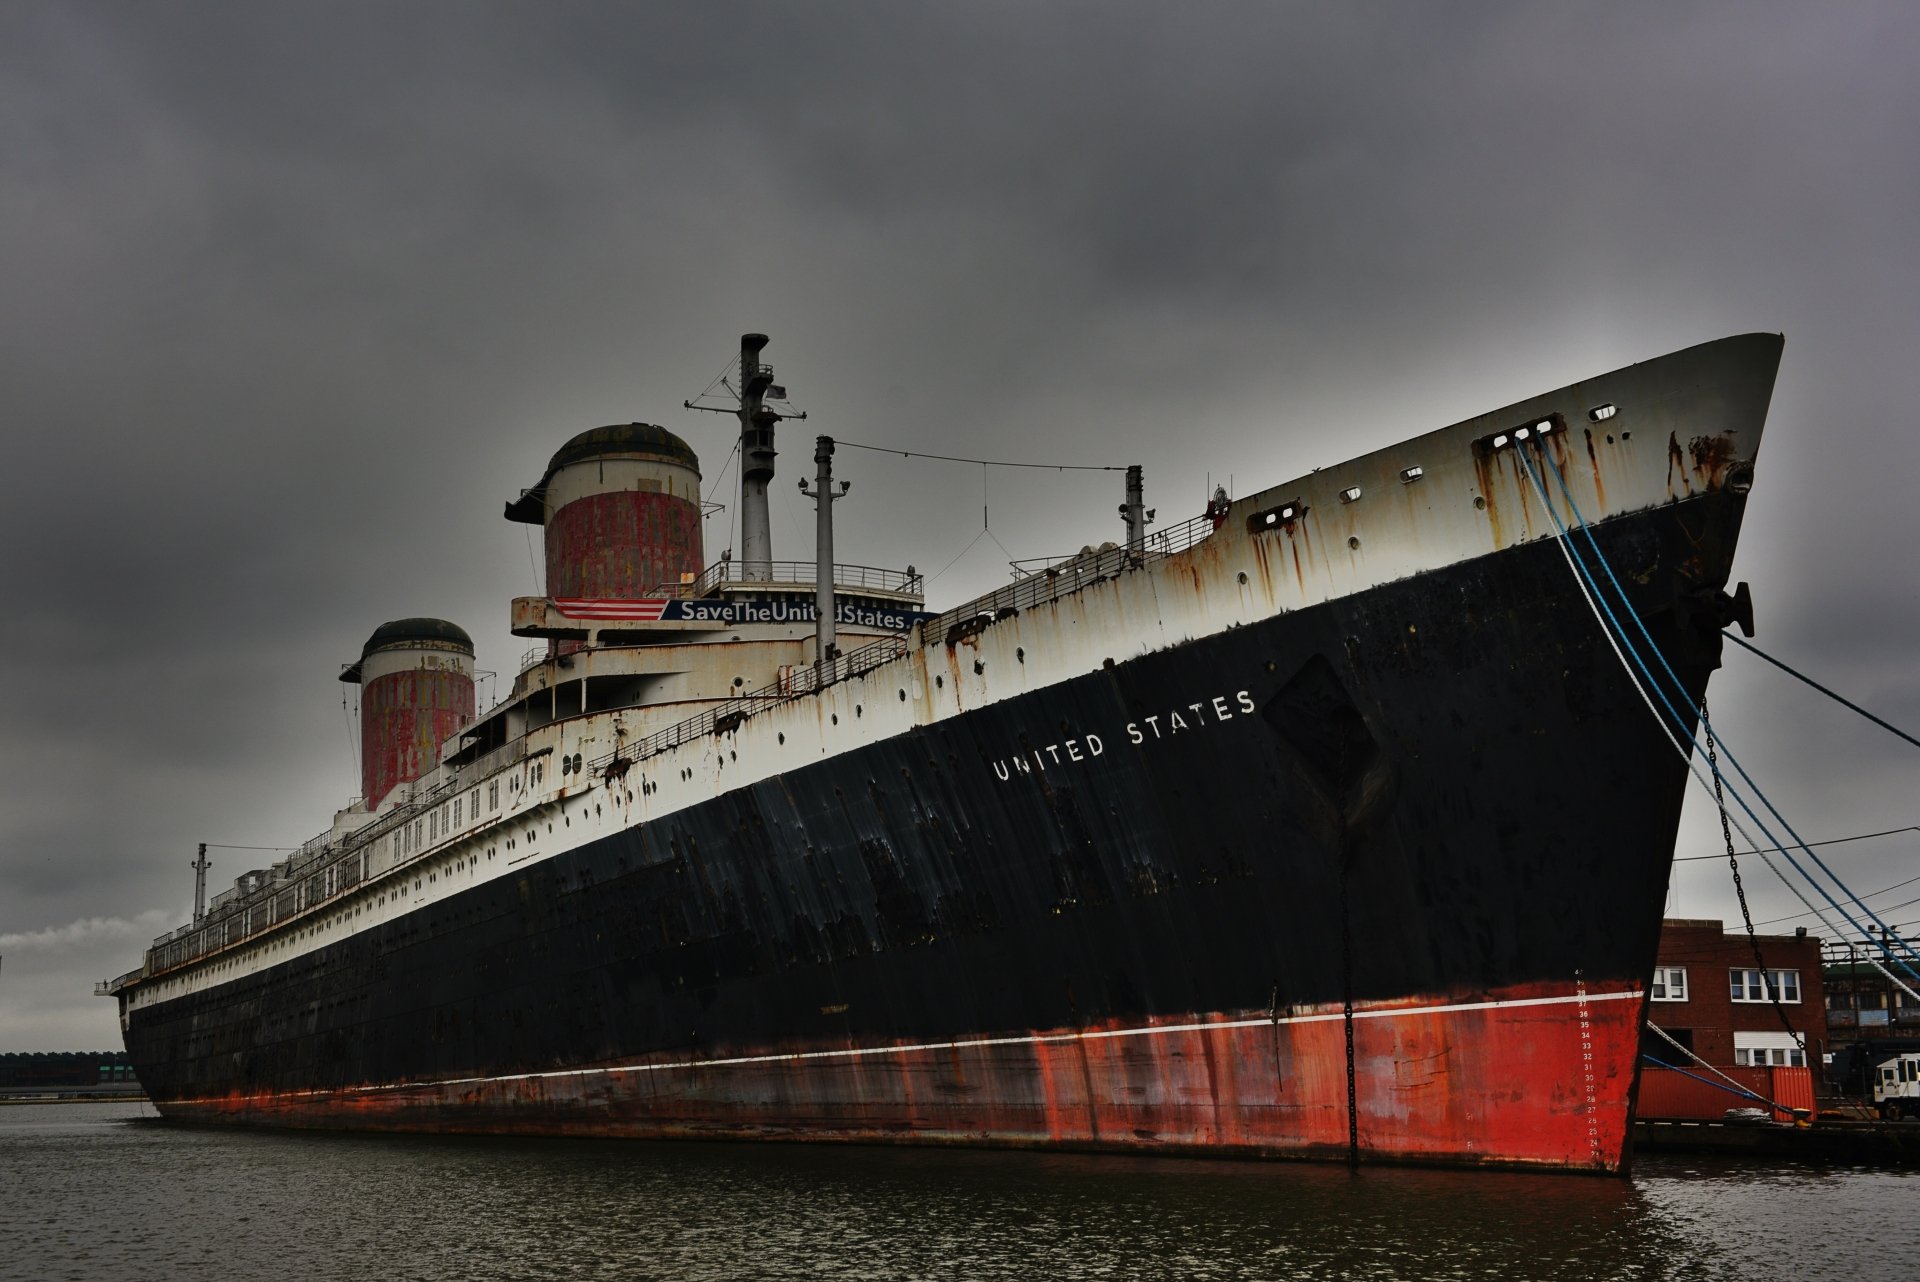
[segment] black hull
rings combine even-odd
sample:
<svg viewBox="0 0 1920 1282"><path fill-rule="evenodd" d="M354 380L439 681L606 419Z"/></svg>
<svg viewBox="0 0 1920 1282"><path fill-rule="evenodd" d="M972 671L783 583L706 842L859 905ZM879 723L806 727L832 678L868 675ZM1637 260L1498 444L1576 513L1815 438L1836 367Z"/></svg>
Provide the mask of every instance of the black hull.
<svg viewBox="0 0 1920 1282"><path fill-rule="evenodd" d="M129 1012L127 1044L155 1101L248 1118L252 1100L391 1084L500 1077L665 1056L684 1061L832 1046L917 1045L1030 1031L1144 1026L1158 1020L1562 990L1577 983L1639 989L1649 974L1687 772L1610 650L1555 541L1544 539L1148 655L775 777L512 872L257 974ZM1743 500L1725 491L1607 522L1597 534L1694 699L1718 660L1719 637L1688 603L1725 579L1727 555L1700 558L1701 545L1730 549ZM532 847L477 853L479 863L512 859L565 835L540 833Z"/></svg>

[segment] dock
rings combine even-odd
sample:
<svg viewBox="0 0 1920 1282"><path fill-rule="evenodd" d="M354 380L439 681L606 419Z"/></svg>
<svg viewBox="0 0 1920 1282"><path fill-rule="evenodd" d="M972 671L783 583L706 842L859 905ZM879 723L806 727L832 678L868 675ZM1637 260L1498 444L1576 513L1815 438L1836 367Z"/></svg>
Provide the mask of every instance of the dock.
<svg viewBox="0 0 1920 1282"><path fill-rule="evenodd" d="M1633 1141L1635 1152L1712 1153L1836 1164L1901 1166L1920 1165L1920 1123L1823 1118L1809 1127L1680 1120L1639 1120L1634 1123Z"/></svg>

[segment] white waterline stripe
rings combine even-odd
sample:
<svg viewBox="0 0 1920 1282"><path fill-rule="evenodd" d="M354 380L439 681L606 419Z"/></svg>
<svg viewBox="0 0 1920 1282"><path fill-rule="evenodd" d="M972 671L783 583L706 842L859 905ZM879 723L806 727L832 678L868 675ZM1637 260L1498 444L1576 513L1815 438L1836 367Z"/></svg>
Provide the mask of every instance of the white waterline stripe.
<svg viewBox="0 0 1920 1282"><path fill-rule="evenodd" d="M1340 1021L1345 1015L1337 1011L1300 1016L1268 1017L1057 1034L1037 1034L889 1046L862 1047L669 1062L643 1063L583 1069L357 1086L331 1090L318 1089L280 1093L281 1097L303 1097L425 1089L504 1082L546 1080L841 1058L849 1058L1020 1045L1052 1044L1180 1033ZM1600 994L1569 994L1561 996L1356 1010L1354 1020L1590 1003L1640 998L1640 989Z"/></svg>

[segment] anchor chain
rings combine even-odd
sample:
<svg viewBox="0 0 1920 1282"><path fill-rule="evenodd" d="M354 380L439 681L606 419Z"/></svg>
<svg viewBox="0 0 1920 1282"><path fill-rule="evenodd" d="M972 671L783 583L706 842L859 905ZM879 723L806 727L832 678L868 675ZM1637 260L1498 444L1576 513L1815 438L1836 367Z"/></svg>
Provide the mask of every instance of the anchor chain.
<svg viewBox="0 0 1920 1282"><path fill-rule="evenodd" d="M1351 1166L1359 1162L1353 988L1353 949L1349 905L1349 859L1343 859L1340 881L1340 898L1342 938L1343 1010L1346 1080L1348 1134L1348 1161Z"/></svg>

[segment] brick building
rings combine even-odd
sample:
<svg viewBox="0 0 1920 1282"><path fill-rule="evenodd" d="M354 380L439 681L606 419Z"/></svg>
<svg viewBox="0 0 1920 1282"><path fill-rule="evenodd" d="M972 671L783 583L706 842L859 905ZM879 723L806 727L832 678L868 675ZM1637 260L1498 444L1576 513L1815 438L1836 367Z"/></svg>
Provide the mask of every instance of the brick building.
<svg viewBox="0 0 1920 1282"><path fill-rule="evenodd" d="M1665 919L1662 928L1648 1011L1648 1020L1707 1062L1716 1065L1804 1065L1818 1070L1828 1046L1820 941L1802 931L1790 936L1760 935L1758 941L1763 966L1756 964L1753 944L1744 932L1728 934L1718 919ZM1657 1060L1673 1063L1680 1054L1650 1031L1642 1048ZM1793 1032L1782 1026L1782 1011Z"/></svg>

